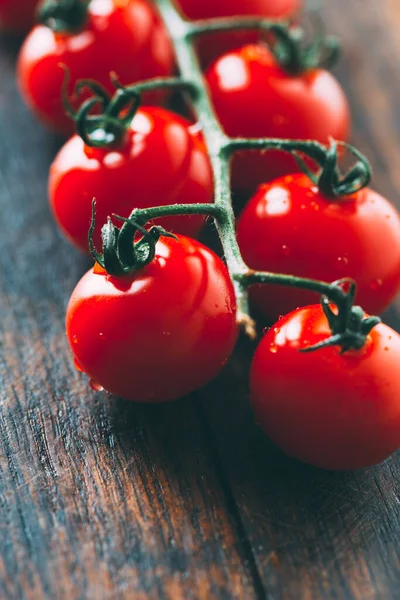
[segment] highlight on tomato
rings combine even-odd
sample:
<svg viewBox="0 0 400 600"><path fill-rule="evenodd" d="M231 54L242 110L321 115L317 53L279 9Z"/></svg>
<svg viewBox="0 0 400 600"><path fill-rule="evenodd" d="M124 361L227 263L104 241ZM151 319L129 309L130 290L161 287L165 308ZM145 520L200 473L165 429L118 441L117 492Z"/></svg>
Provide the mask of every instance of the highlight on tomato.
<svg viewBox="0 0 400 600"><path fill-rule="evenodd" d="M176 114L160 107L143 106L139 108L140 97L136 94L121 88L111 97L95 83L83 81L83 86L92 88L92 100L86 101L75 115L69 110L77 125L77 133L62 147L51 166L48 186L50 206L57 223L64 234L74 245L84 252L88 251L88 228L91 220L92 200L96 198L97 221L102 224L114 213L127 218L134 208L148 208L161 205L191 203L213 203L213 178L208 156L199 127ZM196 237L204 225L205 217L201 215L167 217L156 221L170 231ZM94 234L94 241L98 246L101 242L100 226ZM99 108L95 116L89 111L93 108Z"/></svg>
<svg viewBox="0 0 400 600"><path fill-rule="evenodd" d="M13 33L22 34L26 32L34 25L36 9L39 3L39 0L0 0L0 29L8 33Z"/></svg>
<svg viewBox="0 0 400 600"><path fill-rule="evenodd" d="M285 19L292 17L299 12L303 3L302 0L216 0L178 0L177 5L188 19L194 20L224 17L249 16L259 16L260 18ZM248 31L235 32L206 35L199 42L200 53L204 63L208 65L214 59L224 53L244 45L255 43L260 40L260 34Z"/></svg>
<svg viewBox="0 0 400 600"><path fill-rule="evenodd" d="M346 174L345 179L336 179L338 155L334 142L327 155L326 162L318 178L310 174L292 174L260 186L245 208L238 222L237 237L245 262L253 269L294 275L300 277L330 282L343 277L350 277L357 282L357 301L368 313L379 314L389 306L400 290L400 217L394 206L369 187L370 169L365 157L357 153L359 159L351 172ZM280 286L265 286L257 285L250 290L251 299L269 320L274 320L280 315L291 311L298 307L317 302L319 297L313 292Z"/></svg>
<svg viewBox="0 0 400 600"><path fill-rule="evenodd" d="M336 79L326 68L336 60L337 46L334 38L327 37L317 46L303 46L299 41L301 34L297 28L287 29L277 26L274 30L278 40L268 48L262 45L249 45L223 55L207 70L206 77L216 112L226 133L233 137L257 138L310 139L327 145L330 137L346 142L349 134L350 120L348 103L342 87ZM253 194L259 185L277 177L299 171L294 157L277 151L264 152L256 151L245 151L234 157L232 168L232 184L234 189L246 195Z"/></svg>
<svg viewBox="0 0 400 600"><path fill-rule="evenodd" d="M115 72L123 84L130 84L143 79L172 74L174 61L171 44L167 33L154 7L146 0L90 0L86 2L79 0L60 0L57 4L49 0L43 4L39 12L39 24L30 32L21 49L18 62L18 77L20 90L28 106L49 127L63 134L73 134L73 127L69 118L65 115L61 97L64 73L60 66L60 62L70 70L71 78L69 91L71 95L78 80L88 78L96 80L112 93L113 89L110 80L110 72ZM151 104L160 100L159 94L146 96L146 102Z"/></svg>
<svg viewBox="0 0 400 600"><path fill-rule="evenodd" d="M90 376L93 389L103 389L126 399L139 402L163 402L179 398L199 388L218 375L234 349L237 337L235 294L226 266L212 251L197 241L184 236L168 237L165 231L155 227L148 231L127 221L119 231L110 221L103 230L104 255L95 254L98 263L83 276L73 293L67 309L66 322L67 337L78 369ZM132 245L132 240L138 232L142 237Z"/></svg>
<svg viewBox="0 0 400 600"><path fill-rule="evenodd" d="M315 466L333 470L354 470L380 463L400 447L400 382L398 365L400 361L400 336L389 327L365 316L360 308L353 308L351 317L355 347L348 340L345 349L338 338L333 339L327 317L320 305L311 305L297 310L282 318L268 331L259 344L252 363L250 379L251 401L258 423L274 443L290 456ZM312 352L304 352L314 345L318 347Z"/></svg>

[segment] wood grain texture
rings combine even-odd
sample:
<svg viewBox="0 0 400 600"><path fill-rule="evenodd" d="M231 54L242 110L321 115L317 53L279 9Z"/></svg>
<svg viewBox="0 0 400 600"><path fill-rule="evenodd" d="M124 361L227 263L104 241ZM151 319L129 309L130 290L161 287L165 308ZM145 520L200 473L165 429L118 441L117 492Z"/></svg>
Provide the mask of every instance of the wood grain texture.
<svg viewBox="0 0 400 600"><path fill-rule="evenodd" d="M90 599L117 598L139 600L254 600L376 600L398 598L400 581L400 458L398 454L381 466L352 474L333 474L303 466L283 456L257 429L247 403L247 373L253 346L242 341L234 359L218 380L194 396L164 407L142 407L89 391L86 379L73 368L64 334L64 313L69 294L89 264L58 235L47 206L46 181L48 167L59 143L34 122L19 100L13 75L17 44L6 41L0 43L0 218L0 599ZM400 68L400 8L397 0L325 0L326 24L344 39L344 56L337 73L349 93L354 117L354 141L371 159L375 168L375 187L400 206ZM389 324L400 326L399 303L386 315Z"/></svg>

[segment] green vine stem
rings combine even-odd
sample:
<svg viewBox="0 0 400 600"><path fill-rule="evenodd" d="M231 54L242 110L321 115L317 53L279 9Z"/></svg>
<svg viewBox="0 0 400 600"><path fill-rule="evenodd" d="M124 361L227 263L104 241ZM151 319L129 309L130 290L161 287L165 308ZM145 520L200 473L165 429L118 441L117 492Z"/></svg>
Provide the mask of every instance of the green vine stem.
<svg viewBox="0 0 400 600"><path fill-rule="evenodd" d="M232 139L225 134L216 116L204 82L194 44L194 38L201 33L260 25L251 19L214 20L195 24L185 21L176 9L172 0L155 0L173 43L183 88L189 93L194 111L201 127L211 163L215 186L215 203L199 205L175 205L133 210L128 220L115 217L125 222L119 231L109 222L103 228L103 242L106 238L108 251L112 252L113 260L117 261L116 272L126 272L125 251L128 246L126 240L130 237L131 245L137 232L148 222L160 217L181 214L204 214L213 217L220 237L228 269L234 285L237 301L238 322L250 337L256 337L255 325L250 316L248 300L248 287L254 284L276 284L307 289L323 295L323 302L331 302L336 305L338 312L330 314L330 324L336 323L332 333L336 340L345 334L347 347L351 347L352 332L347 331L349 323L353 323L352 315L355 286L354 282L350 282L350 291L346 290L347 280L330 283L268 272L255 272L246 265L242 257L235 234L235 222L230 185L230 163L233 154L238 151L262 149L275 149L305 154L321 167L320 179L327 194L336 197L345 193L352 193L369 182L370 168L367 160L352 147L348 147L357 159L357 165L342 177L337 169L337 145L333 142L329 148L313 141L262 139ZM362 311L358 315L356 344L360 343L361 333L367 335L368 326L361 326L358 321L363 322ZM159 85L160 80L126 88L131 93ZM93 251L94 258L104 262L104 256ZM272 26L270 21L262 23L263 27ZM121 85L119 92L123 95L124 89Z"/></svg>
<svg viewBox="0 0 400 600"><path fill-rule="evenodd" d="M187 26L188 36L193 38L201 36L207 33L222 33L228 31L234 31L249 30L270 32L272 28L278 25L285 27L289 26L289 23L270 19L265 19L258 17L241 17L234 20L231 18L218 18L194 21L193 23L187 22Z"/></svg>

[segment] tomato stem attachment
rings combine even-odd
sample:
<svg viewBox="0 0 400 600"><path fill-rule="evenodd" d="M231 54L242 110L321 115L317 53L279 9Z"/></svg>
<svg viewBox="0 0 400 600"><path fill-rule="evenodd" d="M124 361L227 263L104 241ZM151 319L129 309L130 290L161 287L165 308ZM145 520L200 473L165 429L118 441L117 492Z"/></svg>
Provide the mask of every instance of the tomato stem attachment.
<svg viewBox="0 0 400 600"><path fill-rule="evenodd" d="M380 317L374 316L366 317L363 309L359 306L354 306L354 302L356 291L356 285L352 280L346 279L337 281L333 284L343 289L344 284L348 286L348 292L344 294L341 301L337 303L337 312L332 309L330 298L326 295L323 295L321 300L322 308L329 324L332 334L328 338L313 346L301 349L301 352L306 353L313 352L331 346L341 346L341 355L350 350L361 350L364 346L370 333L374 327L378 325L381 321Z"/></svg>
<svg viewBox="0 0 400 600"><path fill-rule="evenodd" d="M64 69L65 73L62 91L62 98L66 114L75 122L76 132L83 140L87 146L98 148L111 148L123 144L126 132L129 128L141 103L141 94L149 90L164 89L186 91L194 94L193 86L180 78L159 78L138 83L133 86L122 86L114 72L109 75L116 92L112 96L106 89L94 80L86 79L77 81L73 94L73 99L79 99L82 95L85 99L76 111L68 94L70 79L70 72L65 65L60 64L60 68Z"/></svg>
<svg viewBox="0 0 400 600"><path fill-rule="evenodd" d="M57 33L76 33L83 29L86 23L88 8L91 0L47 0L39 6L37 13L37 22L48 27Z"/></svg>
<svg viewBox="0 0 400 600"><path fill-rule="evenodd" d="M295 26L289 22L249 17L242 17L238 18L232 17L197 21L190 26L187 34L189 38L196 38L206 34L240 30L253 30L262 32L269 35L265 36L265 40L279 65L288 73L294 76L314 68L330 68L336 64L340 54L340 42L336 36L325 35L321 20L317 20L315 29L309 42L306 30L299 25Z"/></svg>
<svg viewBox="0 0 400 600"><path fill-rule="evenodd" d="M124 223L120 229L114 225L110 216L101 231L103 249L102 254L98 252L94 244L93 237L96 224L96 203L95 198L92 203L92 216L88 239L90 252L95 261L106 270L109 275L118 277L128 275L135 271L142 269L154 259L156 250L156 245L161 236L168 237L176 239L174 235L158 226L152 227L148 230L143 226L145 222L141 219L135 220L131 217L127 219L116 215L113 216ZM135 241L137 236L141 236L139 240Z"/></svg>
<svg viewBox="0 0 400 600"><path fill-rule="evenodd" d="M372 176L372 168L368 160L360 151L350 144L331 139L328 147L316 141L266 138L262 139L247 139L235 138L228 141L225 150L229 155L242 151L261 150L265 151L276 150L292 154L296 159L301 169L319 189L326 198L337 199L354 194L370 184ZM343 175L339 166L339 150L340 146L356 158L356 163ZM311 169L303 158L304 154L318 166L317 173Z"/></svg>
<svg viewBox="0 0 400 600"><path fill-rule="evenodd" d="M329 35L325 35L322 23L319 19L317 25L310 41L308 41L306 31L300 26L286 26L279 23L275 24L270 30L273 35L273 39L270 45L271 50L280 66L288 73L294 76L299 75L305 71L317 68L324 68L329 69L335 65L340 55L340 42L336 36Z"/></svg>

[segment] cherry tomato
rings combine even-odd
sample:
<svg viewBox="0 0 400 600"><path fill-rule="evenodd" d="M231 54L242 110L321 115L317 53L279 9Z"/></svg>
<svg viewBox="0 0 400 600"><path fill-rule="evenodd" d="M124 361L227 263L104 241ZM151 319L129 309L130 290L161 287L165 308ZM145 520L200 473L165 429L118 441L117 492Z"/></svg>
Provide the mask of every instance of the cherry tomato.
<svg viewBox="0 0 400 600"><path fill-rule="evenodd" d="M217 375L232 353L237 337L234 290L225 265L213 252L195 240L179 235L177 239L164 238L157 243L155 259L147 266L131 275L120 278L108 276L101 267L92 268L79 282L69 302L66 320L67 335L77 366L99 386L112 393L133 401L160 402L178 398L202 386Z"/></svg>
<svg viewBox="0 0 400 600"><path fill-rule="evenodd" d="M114 92L110 79L110 73L115 72L122 84L126 85L147 78L169 75L173 68L173 55L169 39L157 14L150 4L144 0L131 0L123 2L114 0L91 0L88 9L87 21L83 30L77 33L56 33L46 26L38 25L30 33L21 49L18 65L18 75L20 88L26 102L45 124L62 133L73 133L73 126L70 120L65 114L61 99L61 90L65 73L59 63L66 65L71 72L70 91L71 95L77 80L87 78L95 80L104 86L110 93ZM151 103L160 97L154 94L146 97L146 101Z"/></svg>
<svg viewBox="0 0 400 600"><path fill-rule="evenodd" d="M266 18L287 18L300 10L303 0L246 0L246 3L242 0L179 0L178 2L185 16L193 20L237 16L258 16ZM212 60L223 53L246 44L255 43L260 38L260 34L245 32L234 32L227 34L213 34L200 40L200 50L203 60L207 65Z"/></svg>
<svg viewBox="0 0 400 600"><path fill-rule="evenodd" d="M261 186L244 210L238 224L237 236L244 259L251 268L293 275L330 282L346 277L354 279L358 283L357 303L372 314L378 314L390 305L400 288L400 218L394 207L380 195L367 187L353 195L333 200L324 197L306 175L294 174ZM272 320L298 307L318 301L318 296L311 292L274 286L256 286L251 291L253 300L266 316Z"/></svg>
<svg viewBox="0 0 400 600"><path fill-rule="evenodd" d="M398 373L400 357L400 336L386 325L380 324L372 330L363 349L342 354L339 347L329 347L310 353L300 353L299 349L313 345L330 336L328 324L320 305L312 305L298 310L282 318L264 337L258 347L253 360L250 379L251 399L258 422L272 440L289 455L316 466L336 470L353 470L379 463L400 447L400 379Z"/></svg>
<svg viewBox="0 0 400 600"><path fill-rule="evenodd" d="M34 23L35 10L40 0L0 0L0 25L2 30L13 33L25 33Z"/></svg>
<svg viewBox="0 0 400 600"><path fill-rule="evenodd" d="M97 228L94 240L100 248L101 227L113 213L127 218L134 208L147 208L155 206L179 203L207 203L213 201L213 179L208 157L201 134L197 127L179 116L165 109L154 107L143 107L137 111L122 147L101 149L88 147L78 135L73 136L62 148L50 168L49 189L50 206L61 229L74 245L84 251L88 251L88 230L91 218L92 199L96 197ZM158 223L170 231L177 231L195 237L204 225L204 216L167 217Z"/></svg>
<svg viewBox="0 0 400 600"><path fill-rule="evenodd" d="M323 143L328 143L329 137L343 141L347 139L349 131L349 107L343 91L336 79L327 70L313 69L297 76L289 75L279 66L271 53L266 47L252 45L226 54L216 61L209 69L206 76L216 111L226 132L233 137L268 137L294 139L313 139ZM244 152L233 160L232 175L233 187L241 192L253 193L258 185L272 179L298 170L296 160L288 154L276 151L270 152Z"/></svg>

